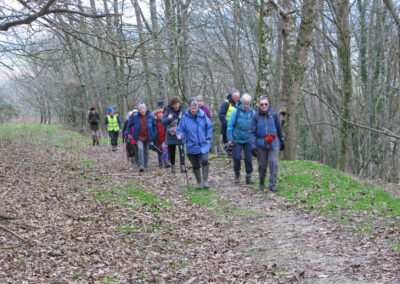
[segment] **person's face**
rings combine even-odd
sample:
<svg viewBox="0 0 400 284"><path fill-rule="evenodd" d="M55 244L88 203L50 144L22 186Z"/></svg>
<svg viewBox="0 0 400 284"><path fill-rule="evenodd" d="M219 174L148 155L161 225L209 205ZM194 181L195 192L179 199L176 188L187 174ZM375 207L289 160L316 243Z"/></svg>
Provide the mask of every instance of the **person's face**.
<svg viewBox="0 0 400 284"><path fill-rule="evenodd" d="M145 116L147 109L148 108L143 107L142 108L141 107L139 111L140 115Z"/></svg>
<svg viewBox="0 0 400 284"><path fill-rule="evenodd" d="M190 107L190 111L193 115L197 113L198 109L198 106L194 106L196 105Z"/></svg>
<svg viewBox="0 0 400 284"><path fill-rule="evenodd" d="M243 110L247 111L249 109L250 105L250 103L249 102L246 102L242 103Z"/></svg>
<svg viewBox="0 0 400 284"><path fill-rule="evenodd" d="M92 110L90 111L94 114L96 111L97 110Z"/></svg>
<svg viewBox="0 0 400 284"><path fill-rule="evenodd" d="M172 109L175 111L178 111L180 106L180 105L179 101L178 103L176 103L172 105Z"/></svg>
<svg viewBox="0 0 400 284"><path fill-rule="evenodd" d="M237 103L239 101L240 97L240 93L238 92L234 92L236 93L232 93L231 97L234 102Z"/></svg>
<svg viewBox="0 0 400 284"><path fill-rule="evenodd" d="M201 99L197 99L198 103L199 108L200 107L204 105L203 100Z"/></svg>
<svg viewBox="0 0 400 284"><path fill-rule="evenodd" d="M268 100L264 99L266 100L262 100L259 102L259 106L261 110L265 112L266 111L267 111L269 107L269 103Z"/></svg>
<svg viewBox="0 0 400 284"><path fill-rule="evenodd" d="M157 115L157 119L160 120L162 119L164 114L162 113L164 112L158 112Z"/></svg>
<svg viewBox="0 0 400 284"><path fill-rule="evenodd" d="M113 110L112 112L109 113L111 117L112 116L114 115L114 114Z"/></svg>

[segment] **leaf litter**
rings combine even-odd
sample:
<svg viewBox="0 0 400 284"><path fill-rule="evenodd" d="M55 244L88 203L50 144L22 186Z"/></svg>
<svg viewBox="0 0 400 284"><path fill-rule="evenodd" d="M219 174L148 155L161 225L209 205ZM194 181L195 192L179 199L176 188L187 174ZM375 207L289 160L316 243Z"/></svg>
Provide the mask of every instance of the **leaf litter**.
<svg viewBox="0 0 400 284"><path fill-rule="evenodd" d="M120 171L121 148L115 153L108 151L107 146L89 147L78 150L64 149L48 146L31 149L19 144L0 144L2 151L0 166L0 225L10 231L0 229L0 282L9 283L217 283L239 282L262 283L394 283L400 280L399 252L388 243L388 239L398 240L398 228L371 228L371 234L361 234L354 226L341 224L273 194L257 191L252 186L234 185L232 165L226 162L212 163L210 175L210 184L223 204L218 199L211 209L189 201L191 197L182 193L186 190L186 174L170 174L168 169L156 169L156 155L151 154L150 169L141 174L136 167L126 166ZM119 188L137 188L149 193L153 199L145 201ZM190 184L194 184L194 178L189 171ZM94 162L83 162L87 156Z"/></svg>

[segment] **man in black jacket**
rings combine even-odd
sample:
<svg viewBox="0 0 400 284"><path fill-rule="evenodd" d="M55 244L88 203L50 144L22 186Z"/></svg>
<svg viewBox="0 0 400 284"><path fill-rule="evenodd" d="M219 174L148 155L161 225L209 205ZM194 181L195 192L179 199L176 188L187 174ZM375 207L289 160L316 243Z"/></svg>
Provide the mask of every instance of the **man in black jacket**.
<svg viewBox="0 0 400 284"><path fill-rule="evenodd" d="M92 106L88 114L88 121L90 125L91 132L93 141L93 146L97 145L95 144L99 145L99 122L100 118L99 114L96 110L94 106Z"/></svg>

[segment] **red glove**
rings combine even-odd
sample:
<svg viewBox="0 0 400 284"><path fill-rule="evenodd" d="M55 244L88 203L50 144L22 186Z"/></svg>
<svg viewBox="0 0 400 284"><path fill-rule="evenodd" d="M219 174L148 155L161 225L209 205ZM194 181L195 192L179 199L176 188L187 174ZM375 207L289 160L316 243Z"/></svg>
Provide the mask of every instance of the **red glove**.
<svg viewBox="0 0 400 284"><path fill-rule="evenodd" d="M265 138L265 142L268 144L272 144L272 143L276 137L276 135L274 134L268 134Z"/></svg>

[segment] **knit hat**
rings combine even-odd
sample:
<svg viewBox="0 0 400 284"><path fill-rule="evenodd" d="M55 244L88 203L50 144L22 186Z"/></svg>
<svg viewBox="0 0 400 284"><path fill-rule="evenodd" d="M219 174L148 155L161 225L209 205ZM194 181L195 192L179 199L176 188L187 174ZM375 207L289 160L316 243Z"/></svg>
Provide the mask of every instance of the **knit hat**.
<svg viewBox="0 0 400 284"><path fill-rule="evenodd" d="M156 115L161 112L163 113L164 112L162 108L157 108L155 111L155 113Z"/></svg>
<svg viewBox="0 0 400 284"><path fill-rule="evenodd" d="M112 107L109 107L108 109L108 113L113 112L114 111Z"/></svg>

